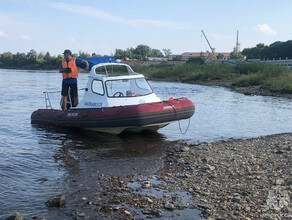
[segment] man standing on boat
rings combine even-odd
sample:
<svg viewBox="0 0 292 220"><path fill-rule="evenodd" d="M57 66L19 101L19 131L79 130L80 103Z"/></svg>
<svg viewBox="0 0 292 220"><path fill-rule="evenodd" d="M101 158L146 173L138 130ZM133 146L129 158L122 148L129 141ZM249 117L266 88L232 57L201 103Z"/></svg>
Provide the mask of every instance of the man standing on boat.
<svg viewBox="0 0 292 220"><path fill-rule="evenodd" d="M68 91L70 87L70 95L74 97L70 97L74 99L74 106L76 106L79 104L78 91L77 85L78 71L78 67L83 68L86 70L89 70L89 63L85 60L80 59L78 58L72 57L72 52L68 49L66 49L63 54L64 54L64 58L62 62L59 72L62 73L63 78L62 85L62 90L61 94L63 98L63 105L62 105L64 110L67 110L67 101Z"/></svg>

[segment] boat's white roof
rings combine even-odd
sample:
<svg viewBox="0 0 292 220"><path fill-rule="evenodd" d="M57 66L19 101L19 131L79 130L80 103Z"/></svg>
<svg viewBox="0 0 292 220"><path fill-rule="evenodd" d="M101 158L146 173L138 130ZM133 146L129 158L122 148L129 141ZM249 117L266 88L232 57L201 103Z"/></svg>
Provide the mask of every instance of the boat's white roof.
<svg viewBox="0 0 292 220"><path fill-rule="evenodd" d="M89 77L95 78L99 78L99 79L103 78L104 80L111 79L127 79L144 77L142 74L134 72L132 68L128 65L123 63L99 63L101 64L94 65L91 69ZM98 68L103 67L107 68L106 67L108 66L123 66L127 68L128 74L129 75L111 75L110 73L104 74L97 74L95 70Z"/></svg>

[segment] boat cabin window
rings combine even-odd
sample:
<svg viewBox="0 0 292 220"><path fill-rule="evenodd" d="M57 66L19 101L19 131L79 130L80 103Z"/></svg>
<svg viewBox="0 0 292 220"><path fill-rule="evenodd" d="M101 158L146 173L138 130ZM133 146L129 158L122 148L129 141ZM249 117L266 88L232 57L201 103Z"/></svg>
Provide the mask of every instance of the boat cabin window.
<svg viewBox="0 0 292 220"><path fill-rule="evenodd" d="M153 92L147 81L143 78L137 78L133 79L129 79L111 80L106 81L105 85L108 97L134 97L147 95L153 93Z"/></svg>
<svg viewBox="0 0 292 220"><path fill-rule="evenodd" d="M122 75L127 75L129 74L128 69L126 66L118 65L108 65L104 66L101 66L96 68L95 70L95 74L99 74L112 75L110 76L117 75L115 76Z"/></svg>
<svg viewBox="0 0 292 220"><path fill-rule="evenodd" d="M100 95L104 95L104 89L102 83L102 81L98 80L93 80L92 83L92 90L93 92L98 94Z"/></svg>

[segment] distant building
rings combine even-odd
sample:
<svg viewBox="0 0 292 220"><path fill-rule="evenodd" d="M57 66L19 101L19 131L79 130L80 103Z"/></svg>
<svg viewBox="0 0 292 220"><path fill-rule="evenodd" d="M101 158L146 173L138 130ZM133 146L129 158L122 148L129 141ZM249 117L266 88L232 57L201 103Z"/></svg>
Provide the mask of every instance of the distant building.
<svg viewBox="0 0 292 220"><path fill-rule="evenodd" d="M166 61L169 60L165 57L148 57L148 60L151 61Z"/></svg>
<svg viewBox="0 0 292 220"><path fill-rule="evenodd" d="M170 56L171 60L175 61L179 61L183 60L182 57L182 55L180 54L171 54Z"/></svg>
<svg viewBox="0 0 292 220"><path fill-rule="evenodd" d="M211 55L211 53L209 52L185 52L182 54L182 58L185 60L188 60L189 58L202 57L200 56L204 57L207 57ZM229 59L230 57L230 53L226 52L215 52L215 54L217 57L220 53L223 57L223 59Z"/></svg>

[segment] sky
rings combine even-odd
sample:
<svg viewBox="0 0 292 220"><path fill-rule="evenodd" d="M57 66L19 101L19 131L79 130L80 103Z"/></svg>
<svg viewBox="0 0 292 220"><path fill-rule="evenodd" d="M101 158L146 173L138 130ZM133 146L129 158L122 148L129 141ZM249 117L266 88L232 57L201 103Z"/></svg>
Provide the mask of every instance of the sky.
<svg viewBox="0 0 292 220"><path fill-rule="evenodd" d="M107 1L93 0L0 0L0 53L9 51L13 53L20 52L28 53L32 48L39 53L49 51L51 55L61 54L66 49L70 49L74 54L83 51L91 54L112 55L116 49L125 49L142 44L147 45L153 49L170 49L173 54L181 54L185 52L198 52L210 50L208 45L200 30L204 31L212 47L218 52L231 52L236 44L237 30L239 34L240 49L255 47L259 42L269 46L272 42L292 40L292 0L286 0L165 0L113 0Z"/></svg>

